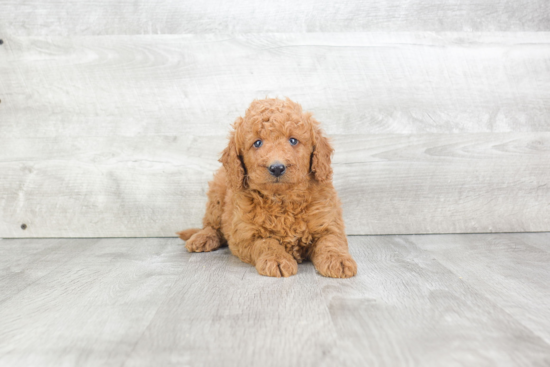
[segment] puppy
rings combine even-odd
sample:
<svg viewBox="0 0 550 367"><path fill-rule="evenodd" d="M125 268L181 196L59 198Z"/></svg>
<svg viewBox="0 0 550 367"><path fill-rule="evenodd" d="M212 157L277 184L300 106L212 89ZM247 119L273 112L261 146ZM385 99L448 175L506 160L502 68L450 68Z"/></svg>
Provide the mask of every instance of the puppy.
<svg viewBox="0 0 550 367"><path fill-rule="evenodd" d="M357 264L349 254L340 201L332 183L331 156L333 149L311 113L303 112L301 106L289 100L266 99L253 101L243 118L239 117L234 123L228 145L223 152L220 161L224 165L215 173L213 181L209 182L208 201L202 229L189 229L178 233L179 237L186 241L186 249L191 252L208 252L227 244L231 252L245 262L255 266L259 274L274 277L287 277L297 273L299 263L309 258L322 276L338 278L353 277L357 271Z"/></svg>

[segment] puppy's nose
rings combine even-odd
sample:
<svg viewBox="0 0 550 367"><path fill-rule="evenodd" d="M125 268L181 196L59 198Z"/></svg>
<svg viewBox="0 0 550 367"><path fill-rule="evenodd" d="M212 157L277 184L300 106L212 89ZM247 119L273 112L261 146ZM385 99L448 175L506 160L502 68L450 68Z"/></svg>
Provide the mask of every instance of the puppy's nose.
<svg viewBox="0 0 550 367"><path fill-rule="evenodd" d="M286 166L281 163L277 161L275 163L270 166L268 168L271 175L278 177L284 174L286 169Z"/></svg>

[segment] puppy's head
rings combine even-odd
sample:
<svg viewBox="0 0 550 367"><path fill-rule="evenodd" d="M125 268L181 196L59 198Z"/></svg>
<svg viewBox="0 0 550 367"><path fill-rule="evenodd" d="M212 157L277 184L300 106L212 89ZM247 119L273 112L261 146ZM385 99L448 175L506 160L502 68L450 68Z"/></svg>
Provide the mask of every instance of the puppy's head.
<svg viewBox="0 0 550 367"><path fill-rule="evenodd" d="M303 112L301 106L288 99L284 100L276 99L255 100L246 112L244 118L239 118L235 121L228 146L223 152L220 160L226 169L231 186L237 190L250 188L261 191L281 191L292 188L293 185L302 184L310 180L316 180L320 182L330 181L332 177L331 160L332 148L320 129L319 124L309 113Z"/></svg>

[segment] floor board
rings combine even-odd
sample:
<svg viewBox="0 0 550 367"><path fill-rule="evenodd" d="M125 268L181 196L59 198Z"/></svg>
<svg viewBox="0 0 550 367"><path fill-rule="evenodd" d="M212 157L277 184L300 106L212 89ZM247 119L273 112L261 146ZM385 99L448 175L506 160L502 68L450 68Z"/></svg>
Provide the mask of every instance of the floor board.
<svg viewBox="0 0 550 367"><path fill-rule="evenodd" d="M284 280L259 276L252 266L242 263L225 249L200 255L187 253L179 240L170 238L98 239L5 239L0 241L0 365L21 366L31 365L52 366L68 365L137 366L147 365L232 366L362 366L547 365L550 361L550 310L546 306L550 289L550 233L515 234L392 236L350 236L350 250L360 266L358 276L347 281L320 277L310 262L300 265L298 275Z"/></svg>
<svg viewBox="0 0 550 367"><path fill-rule="evenodd" d="M422 249L428 251L442 264L478 291L550 344L550 295L548 282L550 278L550 239L547 234L538 234L525 235L496 234L492 235L466 235L424 236L413 238L412 242L416 244ZM541 246L543 238L546 242L546 246Z"/></svg>

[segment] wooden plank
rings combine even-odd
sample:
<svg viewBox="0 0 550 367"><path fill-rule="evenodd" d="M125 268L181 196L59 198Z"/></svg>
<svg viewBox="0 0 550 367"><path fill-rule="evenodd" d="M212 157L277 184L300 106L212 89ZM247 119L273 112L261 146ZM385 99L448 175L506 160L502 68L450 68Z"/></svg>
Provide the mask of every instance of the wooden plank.
<svg viewBox="0 0 550 367"><path fill-rule="evenodd" d="M550 125L550 32L510 33L355 33L138 36L7 38L0 48L0 84L0 131L3 137L191 135L224 135L229 124L242 114L254 98L289 96L315 114L329 134L502 132L549 132Z"/></svg>
<svg viewBox="0 0 550 367"><path fill-rule="evenodd" d="M207 183L219 165L217 157L226 138L164 137L147 137L143 138L63 138L2 141L1 164L4 174L1 184L0 204L2 215L0 219L2 237L138 237L173 236L178 229L201 224L206 202ZM27 229L20 229L24 223Z"/></svg>
<svg viewBox="0 0 550 367"><path fill-rule="evenodd" d="M178 246L175 240L157 239L104 239L90 245L86 239L64 240L62 248L71 259L66 262L60 262L58 267L42 277L0 305L0 364L13 366L44 365L105 365L120 366L128 356L135 342L140 336L164 299L165 295L186 265L180 255L186 251L183 246ZM9 248L0 247L3 254L9 257L12 251L20 251L13 246ZM87 247L79 256L73 257L73 247ZM48 263L37 262L34 266L48 268ZM7 279L8 287L13 279Z"/></svg>
<svg viewBox="0 0 550 367"><path fill-rule="evenodd" d="M343 203L347 234L445 233L550 231L550 133L504 133L500 134L443 134L334 136L334 182ZM135 137L12 139L0 139L0 168L3 178L0 182L0 237L107 237L172 236L176 230L200 225L205 206L207 183L219 165L217 158L227 140L223 137ZM21 229L22 223L27 225L26 231Z"/></svg>
<svg viewBox="0 0 550 367"><path fill-rule="evenodd" d="M422 250L408 237L379 236L375 237L350 237L350 251L360 267L356 278L345 280L322 278L309 263L301 264L297 275L284 280L259 276L253 267L230 255L227 248L211 253L188 253L177 239L104 239L87 246L86 250L39 279L24 290L0 305L0 364L14 366L40 365L45 366L73 365L130 366L154 365L231 366L318 366L411 365L434 366L463 365L543 365L550 357L550 346L530 329L501 308L500 300L494 300L436 260L430 250ZM0 247L3 257L8 259L30 242L9 239L10 246ZM438 237L443 240L467 248L468 235ZM72 247L81 247L83 239L62 241L61 251L73 252ZM548 263L532 262L533 270L524 277L542 275ZM538 306L528 302L523 310L524 315L537 317ZM30 246L49 248L51 244L37 238ZM479 244L487 249L488 240ZM491 234L479 238L492 239ZM493 268L486 267L488 275Z"/></svg>
<svg viewBox="0 0 550 367"><path fill-rule="evenodd" d="M143 366L158 363L162 365L180 364L210 366L303 366L315 366L319 357L338 342L326 304L317 285L317 275L311 263L301 264L297 275L286 279L278 279L259 276L254 267L240 261L225 249L217 252L192 255L189 261L194 263L173 287L163 304L135 346L133 353L126 362L126 366ZM346 361L347 357L339 353L342 360Z"/></svg>
<svg viewBox="0 0 550 367"><path fill-rule="evenodd" d="M354 365L411 366L426 366L503 365L511 366L544 364L549 358L549 345L531 330L502 309L500 302L495 302L482 290L477 289L435 259L431 252L422 250L410 240L420 236L402 237L382 236L378 237L351 237L351 252L358 263L358 276L345 283L323 278L319 282L329 306L329 310L336 329L339 342L347 346L346 352L361 356ZM533 316L540 307L531 302L524 310L526 317ZM548 263L540 262L534 265L541 273ZM468 241L468 235L459 235L462 245ZM336 364L330 360L321 365L332 366ZM449 236L440 236L443 243Z"/></svg>
<svg viewBox="0 0 550 367"><path fill-rule="evenodd" d="M2 285L0 295L0 304L10 298L22 291L27 287L72 259L77 256L95 243L97 239L84 239L80 240L73 246L68 247L66 244L73 240L61 239L42 239L40 240L5 240L0 243L0 282Z"/></svg>
<svg viewBox="0 0 550 367"><path fill-rule="evenodd" d="M0 14L0 33L12 35L70 36L74 35L123 34L162 34L244 32L300 32L393 31L542 31L550 29L547 16L550 12L550 6L546 0L515 1L483 0L468 1L406 0L336 1L319 3L312 0L295 1L285 0L262 2L231 0L227 1L207 0L198 2L165 0L155 2L122 0L115 3L107 1L72 1L64 4L53 0L2 0L0 6L3 10Z"/></svg>
<svg viewBox="0 0 550 367"><path fill-rule="evenodd" d="M521 134L512 133L508 134L395 135L347 136L338 140L335 173L335 182L344 206L346 225L350 234L384 234L522 232L549 231L550 224L550 135L546 133Z"/></svg>
<svg viewBox="0 0 550 367"><path fill-rule="evenodd" d="M517 234L512 234L508 238L512 241L521 241L525 242L529 244L529 246L535 247L540 250L550 253L550 243L548 240L548 233L519 233Z"/></svg>
<svg viewBox="0 0 550 367"><path fill-rule="evenodd" d="M428 251L440 262L467 283L498 305L548 343L550 343L550 268L550 233L542 234L516 234L433 236L420 236L408 237L406 241L411 241L423 250ZM537 247L537 240L545 239L546 245L544 250Z"/></svg>

